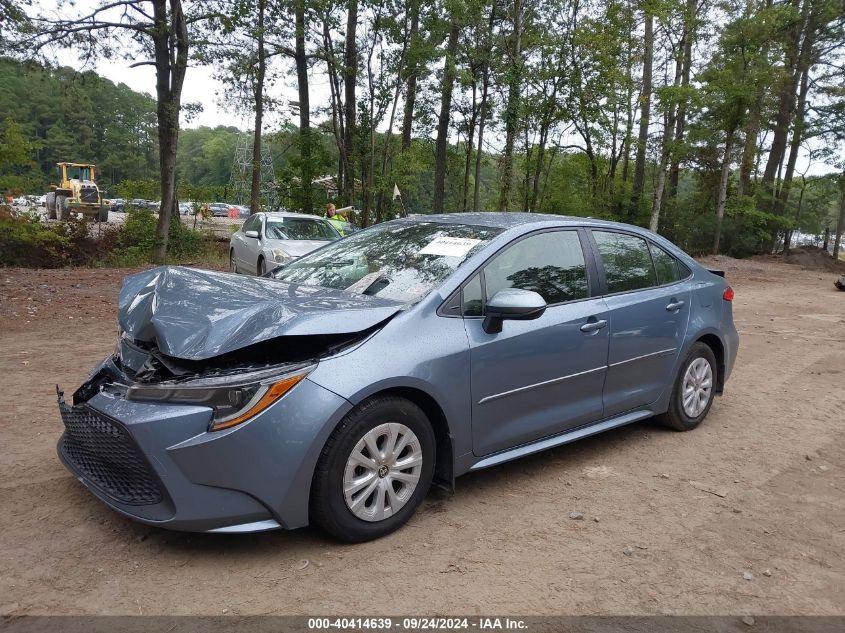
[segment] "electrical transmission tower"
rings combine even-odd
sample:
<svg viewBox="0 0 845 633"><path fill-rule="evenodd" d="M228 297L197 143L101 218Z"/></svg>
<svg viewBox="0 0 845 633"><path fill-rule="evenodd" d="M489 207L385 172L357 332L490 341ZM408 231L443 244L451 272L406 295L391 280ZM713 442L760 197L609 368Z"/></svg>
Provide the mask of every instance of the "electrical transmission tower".
<svg viewBox="0 0 845 633"><path fill-rule="evenodd" d="M253 134L249 132L241 132L238 137L231 171L230 188L236 204L248 204L251 190L253 157ZM261 148L261 170L260 199L263 209L274 209L276 201L276 187L272 156L269 146L265 141Z"/></svg>

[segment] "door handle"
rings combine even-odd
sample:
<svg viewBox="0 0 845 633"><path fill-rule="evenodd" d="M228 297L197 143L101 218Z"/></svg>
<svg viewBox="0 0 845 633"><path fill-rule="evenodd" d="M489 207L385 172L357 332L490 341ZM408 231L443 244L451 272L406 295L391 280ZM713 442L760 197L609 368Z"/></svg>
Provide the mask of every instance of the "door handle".
<svg viewBox="0 0 845 633"><path fill-rule="evenodd" d="M681 300L673 301L669 303L666 307L666 311L676 311L685 305L685 301Z"/></svg>
<svg viewBox="0 0 845 633"><path fill-rule="evenodd" d="M607 320L596 320L594 321L589 321L581 326L580 329L583 332L588 333L597 331L607 326Z"/></svg>

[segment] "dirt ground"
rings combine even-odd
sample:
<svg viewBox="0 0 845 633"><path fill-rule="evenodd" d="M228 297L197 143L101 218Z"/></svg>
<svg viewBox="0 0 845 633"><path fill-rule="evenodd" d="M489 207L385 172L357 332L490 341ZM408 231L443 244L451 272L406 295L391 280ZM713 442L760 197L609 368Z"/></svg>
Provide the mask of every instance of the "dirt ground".
<svg viewBox="0 0 845 633"><path fill-rule="evenodd" d="M733 376L702 427L685 435L642 423L459 479L455 494L434 490L407 527L377 542L353 546L337 544L310 530L235 536L184 534L149 528L118 516L95 499L59 464L54 447L62 428L55 404L54 383L73 390L96 362L111 351L115 336L115 299L124 270L0 271L0 614L471 614L495 612L521 614L845 614L845 294L833 288L834 275L771 261L738 261L721 258L713 264L726 269L736 292L734 308L742 346Z"/></svg>

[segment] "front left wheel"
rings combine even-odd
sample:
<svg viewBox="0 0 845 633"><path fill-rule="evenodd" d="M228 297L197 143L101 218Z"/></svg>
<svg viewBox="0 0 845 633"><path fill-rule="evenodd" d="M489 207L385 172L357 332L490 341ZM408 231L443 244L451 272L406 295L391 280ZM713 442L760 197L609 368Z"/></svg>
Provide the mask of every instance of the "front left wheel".
<svg viewBox="0 0 845 633"><path fill-rule="evenodd" d="M350 542L361 542L385 536L402 526L416 510L429 490L434 471L436 444L431 424L421 409L406 399L394 396L372 398L359 405L344 418L329 438L320 456L312 485L310 511L312 523L337 539Z"/></svg>

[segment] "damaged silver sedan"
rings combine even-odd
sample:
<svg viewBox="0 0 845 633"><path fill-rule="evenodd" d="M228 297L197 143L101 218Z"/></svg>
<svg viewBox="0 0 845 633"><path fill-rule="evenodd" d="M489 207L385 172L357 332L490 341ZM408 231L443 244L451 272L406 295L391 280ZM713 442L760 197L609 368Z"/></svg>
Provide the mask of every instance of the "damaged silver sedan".
<svg viewBox="0 0 845 633"><path fill-rule="evenodd" d="M382 536L400 527L417 509L432 483L450 489L456 476L658 414L679 431L693 428L703 419L731 370L737 344L727 284L662 238L633 227L592 220L530 214L455 214L402 219L377 226L327 245L260 278L177 267L156 268L126 278L119 297L119 335L115 351L97 367L68 403L57 393L65 430L57 446L60 459L94 495L122 514L151 525L188 531L245 532L316 525L337 538L357 542ZM622 331L639 333L613 338L617 322Z"/></svg>

